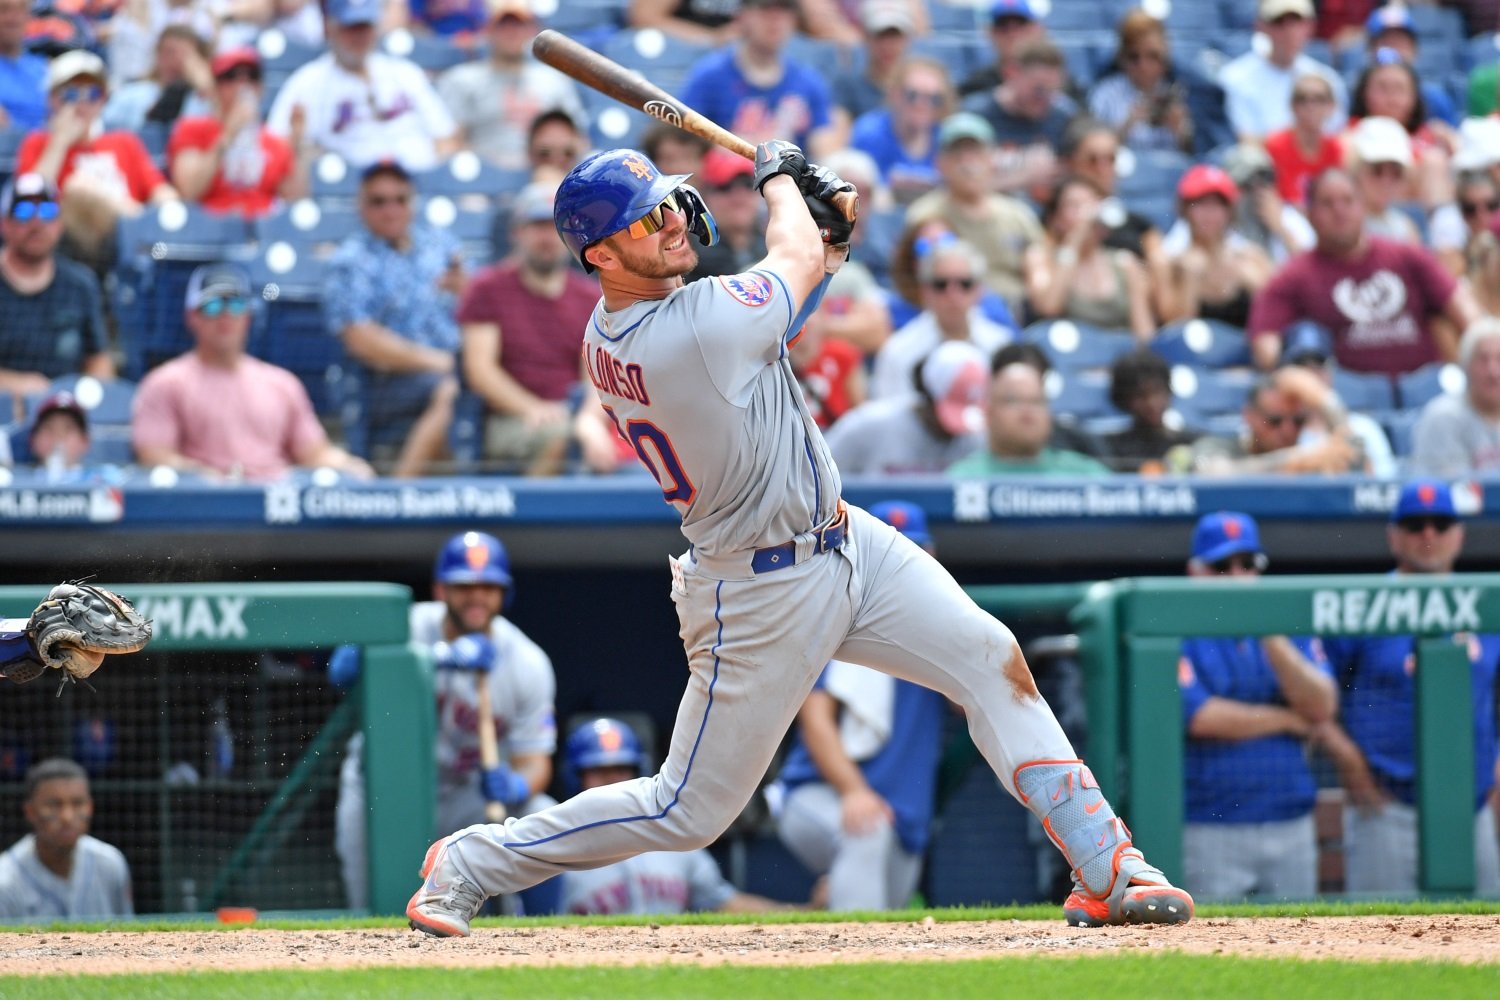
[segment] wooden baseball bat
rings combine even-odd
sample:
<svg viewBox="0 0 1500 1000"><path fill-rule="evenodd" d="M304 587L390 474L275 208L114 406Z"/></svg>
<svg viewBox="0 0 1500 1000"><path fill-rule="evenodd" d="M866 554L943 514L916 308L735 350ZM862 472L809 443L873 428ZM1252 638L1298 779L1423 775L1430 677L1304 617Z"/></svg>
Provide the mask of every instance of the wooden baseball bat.
<svg viewBox="0 0 1500 1000"><path fill-rule="evenodd" d="M479 671L475 675L476 694L478 709L478 732L480 744L481 765L486 771L501 765L496 728L488 685L488 673ZM507 819L507 811L503 803L493 800L486 802L485 814L487 822L500 823Z"/></svg>
<svg viewBox="0 0 1500 1000"><path fill-rule="evenodd" d="M706 139L730 151L753 161L755 157L755 145L724 128L678 100L637 73L626 68L554 29L544 29L533 38L532 49L537 58L573 78L629 107ZM857 211L857 193L845 192L834 197L834 203L849 221L854 221Z"/></svg>

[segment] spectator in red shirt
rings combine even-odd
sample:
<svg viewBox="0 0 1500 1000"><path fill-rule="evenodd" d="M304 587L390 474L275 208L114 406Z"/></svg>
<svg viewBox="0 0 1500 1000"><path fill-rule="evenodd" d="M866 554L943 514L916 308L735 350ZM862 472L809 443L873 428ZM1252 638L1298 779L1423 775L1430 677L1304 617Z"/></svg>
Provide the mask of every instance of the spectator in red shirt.
<svg viewBox="0 0 1500 1000"><path fill-rule="evenodd" d="M1280 354L1282 333L1294 320L1311 319L1332 331L1339 365L1355 371L1406 372L1436 360L1456 357L1455 333L1435 322L1441 319L1462 331L1479 315L1471 294L1454 281L1428 249L1371 236L1365 230L1365 210L1353 178L1343 169L1331 169L1316 176L1307 187L1309 218L1318 239L1313 249L1291 258L1256 296L1249 321L1254 359L1261 368L1273 368Z"/></svg>
<svg viewBox="0 0 1500 1000"><path fill-rule="evenodd" d="M512 209L512 257L477 274L468 285L456 313L462 336L461 356L464 379L469 388L483 399L489 412L484 434L484 456L489 460L521 464L530 475L552 475L561 472L570 430L569 395L581 378L580 359L584 331L600 294L596 284L568 266L568 252L558 236L552 218L554 188L532 183L518 194Z"/></svg>
<svg viewBox="0 0 1500 1000"><path fill-rule="evenodd" d="M56 57L48 67L49 117L46 128L28 134L17 153L17 173L35 172L61 189L63 226L78 255L99 263L120 217L138 215L145 204L178 199L178 194L155 166L140 139L131 132L104 132L99 120L108 94L104 61L87 50L73 50Z"/></svg>
<svg viewBox="0 0 1500 1000"><path fill-rule="evenodd" d="M810 315L801 333L790 344L789 357L810 412L818 426L825 430L852 408L866 400L867 386L862 353L853 343L827 335L828 320L823 308Z"/></svg>
<svg viewBox="0 0 1500 1000"><path fill-rule="evenodd" d="M1325 134L1324 127L1336 108L1336 97L1329 82L1318 74L1306 73L1294 80L1292 95L1293 126L1272 133L1265 139L1265 148L1274 165L1277 191L1286 202L1302 207L1305 201L1305 190L1308 180L1324 170L1344 164L1343 144L1339 137Z"/></svg>
<svg viewBox="0 0 1500 1000"><path fill-rule="evenodd" d="M149 372L137 390L132 411L132 439L137 458L142 465L162 465L215 478L275 479L285 475L293 466L330 467L364 479L374 474L367 463L332 444L318 421L304 387L292 373L244 353L250 325L250 286L247 276L234 265L208 264L193 271L185 298L186 320L195 348Z"/></svg>
<svg viewBox="0 0 1500 1000"><path fill-rule="evenodd" d="M311 147L302 143L306 114L293 110L290 138L285 139L267 130L261 122L262 66L256 49L245 47L225 51L212 60L211 69L215 83L215 114L181 118L172 131L168 147L171 177L184 199L201 203L209 211L257 217L269 212L278 198L291 201L309 194L309 165Z"/></svg>

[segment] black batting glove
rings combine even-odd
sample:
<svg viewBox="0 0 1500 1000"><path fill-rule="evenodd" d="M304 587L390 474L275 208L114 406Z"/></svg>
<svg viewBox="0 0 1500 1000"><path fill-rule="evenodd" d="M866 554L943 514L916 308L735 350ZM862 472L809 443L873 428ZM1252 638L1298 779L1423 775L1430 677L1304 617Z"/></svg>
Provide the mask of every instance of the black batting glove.
<svg viewBox="0 0 1500 1000"><path fill-rule="evenodd" d="M771 140L760 144L756 148L755 168L753 180L758 192L773 177L779 174L786 174L802 185L802 175L809 169L803 150L795 144L785 140Z"/></svg>
<svg viewBox="0 0 1500 1000"><path fill-rule="evenodd" d="M854 186L841 178L827 167L808 163L798 179L801 190L807 195L822 201L833 203L834 196L846 192L855 192Z"/></svg>
<svg viewBox="0 0 1500 1000"><path fill-rule="evenodd" d="M854 224L845 217L841 209L829 202L809 194L804 196L804 200L814 221L818 226L822 242L827 246L846 246L849 242Z"/></svg>

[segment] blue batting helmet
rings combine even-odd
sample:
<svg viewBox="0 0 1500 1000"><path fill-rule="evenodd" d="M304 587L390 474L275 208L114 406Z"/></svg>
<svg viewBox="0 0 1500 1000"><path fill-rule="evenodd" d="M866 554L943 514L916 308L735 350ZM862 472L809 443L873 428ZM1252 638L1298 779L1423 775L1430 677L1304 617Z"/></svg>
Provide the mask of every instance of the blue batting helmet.
<svg viewBox="0 0 1500 1000"><path fill-rule="evenodd" d="M644 216L674 192L690 175L664 175L645 154L631 149L613 149L593 154L576 165L561 182L555 197L553 216L559 235L587 272L592 273L595 269L584 257L584 249L623 229Z"/></svg>
<svg viewBox="0 0 1500 1000"><path fill-rule="evenodd" d="M434 582L448 584L497 584L510 590L513 585L508 554L499 539L486 533L471 531L451 537L439 552L434 565Z"/></svg>
<svg viewBox="0 0 1500 1000"><path fill-rule="evenodd" d="M645 754L636 734L629 725L618 719L602 717L581 724L570 733L564 745L563 780L569 794L576 794L580 787L582 771L599 767L632 766L640 775L646 763Z"/></svg>

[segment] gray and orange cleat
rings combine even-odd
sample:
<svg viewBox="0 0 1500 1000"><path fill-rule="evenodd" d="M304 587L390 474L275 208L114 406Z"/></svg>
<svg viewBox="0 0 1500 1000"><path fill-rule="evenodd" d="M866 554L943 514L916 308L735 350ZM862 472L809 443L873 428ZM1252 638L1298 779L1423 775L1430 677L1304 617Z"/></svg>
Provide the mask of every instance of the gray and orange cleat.
<svg viewBox="0 0 1500 1000"><path fill-rule="evenodd" d="M405 911L411 928L436 937L470 936L470 923L487 898L479 886L462 875L451 861L448 842L446 838L433 843L425 855L420 874L425 881L409 901Z"/></svg>
<svg viewBox="0 0 1500 1000"><path fill-rule="evenodd" d="M1190 921L1195 910L1190 894L1172 885L1160 870L1150 865L1133 845L1130 832L1112 810L1089 769L1080 760L1040 760L1022 765L1015 773L1015 787L1022 802L1041 820L1043 828L1069 861L1075 888L1064 903L1064 917L1070 925L1087 927L1137 923L1175 924Z"/></svg>

